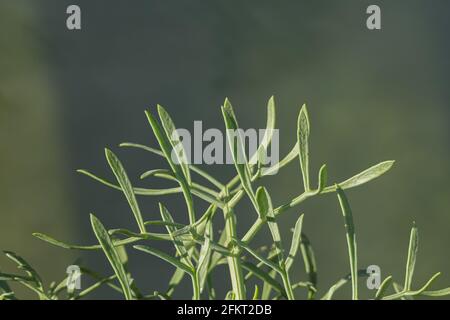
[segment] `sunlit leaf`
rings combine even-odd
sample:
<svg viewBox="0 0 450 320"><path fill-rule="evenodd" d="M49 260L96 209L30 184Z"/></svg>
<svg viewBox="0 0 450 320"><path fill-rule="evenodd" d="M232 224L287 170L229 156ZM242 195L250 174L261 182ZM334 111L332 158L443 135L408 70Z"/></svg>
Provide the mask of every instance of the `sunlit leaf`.
<svg viewBox="0 0 450 320"><path fill-rule="evenodd" d="M140 251L142 251L148 253L157 257L167 262L189 274L192 274L193 270L188 266L181 262L177 259L157 249L142 245L135 245L134 248Z"/></svg>
<svg viewBox="0 0 450 320"><path fill-rule="evenodd" d="M267 121L265 130L264 135L258 148L256 154L252 155L249 161L250 165L253 165L266 154L268 146L270 145L275 127L276 114L275 109L275 100L273 96L269 100L267 106Z"/></svg>
<svg viewBox="0 0 450 320"><path fill-rule="evenodd" d="M303 105L301 109L298 117L297 130L297 137L299 149L299 153L300 165L303 178L304 187L305 191L310 191L309 168L309 144L310 126L308 114L307 110L306 105Z"/></svg>
<svg viewBox="0 0 450 320"><path fill-rule="evenodd" d="M105 155L110 166L128 202L133 213L139 228L141 232L146 232L141 212L135 196L133 188L124 168L122 164L115 154L111 151L109 149L105 149Z"/></svg>
<svg viewBox="0 0 450 320"><path fill-rule="evenodd" d="M292 265L293 262L296 255L301 242L301 235L303 220L304 215L302 214L297 220L296 224L295 225L293 234L290 248L288 257L286 259L286 270L289 270Z"/></svg>
<svg viewBox="0 0 450 320"><path fill-rule="evenodd" d="M348 200L343 190L338 186L336 186L337 193L342 213L344 217L348 250L349 260L351 273L352 287L352 299L357 301L358 297L358 288L357 265L357 248L355 231L352 213Z"/></svg>
<svg viewBox="0 0 450 320"><path fill-rule="evenodd" d="M254 192L253 191L251 183L251 171L246 157L244 143L242 139L235 115L231 105L228 99L226 99L222 108L222 112L226 128L229 146L235 166L241 182L243 188L252 202L252 203L257 211L257 204Z"/></svg>
<svg viewBox="0 0 450 320"><path fill-rule="evenodd" d="M408 255L406 267L404 288L408 292L411 288L414 271L416 261L417 257L418 247L418 229L415 225L415 222L410 233L410 238L408 250Z"/></svg>
<svg viewBox="0 0 450 320"><path fill-rule="evenodd" d="M124 295L127 300L132 300L132 293L129 281L123 265L121 262L120 257L107 231L102 224L95 216L91 214L91 222L92 228L103 250L121 285Z"/></svg>
<svg viewBox="0 0 450 320"><path fill-rule="evenodd" d="M180 166L188 185L192 184L191 183L191 178L188 164L188 160L183 145L177 132L173 121L165 109L159 104L157 107L162 126L166 134L167 139L170 143L172 147L171 155L175 155L177 160L175 163Z"/></svg>
<svg viewBox="0 0 450 320"><path fill-rule="evenodd" d="M348 189L353 188L366 183L382 175L390 169L391 169L395 162L396 161L384 161L367 169L360 173L338 184L344 190ZM332 192L336 190L336 186L330 186L323 189L322 193Z"/></svg>

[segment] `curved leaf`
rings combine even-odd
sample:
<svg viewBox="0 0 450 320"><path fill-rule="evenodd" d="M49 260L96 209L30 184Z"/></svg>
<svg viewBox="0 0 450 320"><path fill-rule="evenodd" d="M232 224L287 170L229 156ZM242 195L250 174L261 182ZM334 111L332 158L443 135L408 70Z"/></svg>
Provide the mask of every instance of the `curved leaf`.
<svg viewBox="0 0 450 320"><path fill-rule="evenodd" d="M55 239L47 235L40 233L33 233L32 235L37 238L43 241L47 242L51 244L65 249L86 250L99 250L103 248L99 245L75 245L66 243ZM115 247L124 245L139 241L142 238L133 237L121 240L113 241L113 243Z"/></svg>
<svg viewBox="0 0 450 320"><path fill-rule="evenodd" d="M258 210L256 199L251 184L251 170L249 166L245 152L244 142L243 142L234 112L230 102L226 99L222 108L222 112L226 128L227 135L227 139L233 160L239 177L243 188L250 199L256 210Z"/></svg>
<svg viewBox="0 0 450 320"><path fill-rule="evenodd" d="M161 122L163 128L165 132L167 139L172 146L172 150L171 154L176 156L177 161L176 165L180 166L188 185L192 184L191 183L191 178L189 169L187 156L182 143L174 125L173 121L167 112L161 105L157 105L158 112Z"/></svg>
<svg viewBox="0 0 450 320"><path fill-rule="evenodd" d="M302 214L298 219L295 225L293 234L292 239L291 246L290 248L288 258L287 256L285 264L286 266L286 270L289 270L292 265L293 262L299 248L301 240L301 236L302 226L304 214Z"/></svg>
<svg viewBox="0 0 450 320"><path fill-rule="evenodd" d="M410 238L408 250L408 255L406 267L405 277L404 290L409 292L411 288L414 271L416 261L417 257L418 247L418 229L415 225L415 222L410 233Z"/></svg>
<svg viewBox="0 0 450 320"><path fill-rule="evenodd" d="M344 216L345 225L348 250L350 267L351 272L352 288L352 299L357 301L358 297L358 288L357 265L357 248L355 231L351 208L344 192L338 184L336 187L338 198L343 216Z"/></svg>
<svg viewBox="0 0 450 320"><path fill-rule="evenodd" d="M136 195L153 196L172 194L179 193L182 191L180 187L175 187L177 188L157 189L135 188L133 188L133 190ZM78 169L77 172L85 175L107 186L117 190L122 191L121 187L95 175L87 170L83 169Z"/></svg>
<svg viewBox="0 0 450 320"><path fill-rule="evenodd" d="M344 190L356 187L363 184L368 182L382 175L390 169L391 169L395 162L395 161L391 160L389 161L385 161L373 166L354 176L338 184ZM336 190L335 186L330 186L323 189L322 193L332 192Z"/></svg>
<svg viewBox="0 0 450 320"><path fill-rule="evenodd" d="M258 160L263 158L269 145L270 145L275 127L276 114L275 109L275 100L273 95L269 100L267 106L267 121L265 130L264 135L258 148L256 153L252 156L249 161L250 165L254 165Z"/></svg>
<svg viewBox="0 0 450 320"><path fill-rule="evenodd" d="M305 192L310 190L309 169L309 144L310 126L308 114L307 110L306 105L303 105L301 109L298 117L297 128L297 136L299 149L299 153L300 165L302 173Z"/></svg>
<svg viewBox="0 0 450 320"><path fill-rule="evenodd" d="M167 262L189 274L192 275L193 270L188 266L181 262L175 258L157 249L142 245L135 245L134 248L140 251L142 251L148 253L157 257Z"/></svg>
<svg viewBox="0 0 450 320"><path fill-rule="evenodd" d="M133 188L124 168L122 164L115 154L111 151L105 147L105 155L110 166L125 196L134 215L136 221L141 232L145 233L146 231L141 212L135 196Z"/></svg>
<svg viewBox="0 0 450 320"><path fill-rule="evenodd" d="M120 283L125 297L128 301L132 299L132 293L129 281L123 265L121 262L119 255L107 231L99 220L95 216L91 214L90 216L92 228L103 250Z"/></svg>

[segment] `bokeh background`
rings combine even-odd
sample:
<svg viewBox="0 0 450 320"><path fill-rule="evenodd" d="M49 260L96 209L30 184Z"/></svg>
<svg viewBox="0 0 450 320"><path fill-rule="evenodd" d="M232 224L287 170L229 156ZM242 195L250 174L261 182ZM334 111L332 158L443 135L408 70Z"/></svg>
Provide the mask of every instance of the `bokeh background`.
<svg viewBox="0 0 450 320"><path fill-rule="evenodd" d="M448 40L450 3L446 0L422 1L242 1L126 1L1 0L0 9L0 248L19 252L41 273L47 283L64 278L66 267L80 257L86 266L110 274L109 266L102 254L68 251L48 245L32 237L31 232L40 231L70 243L89 244L96 242L89 224L89 213L93 212L110 228L122 227L135 228L131 213L123 196L74 172L78 168L86 168L107 178L113 178L102 152L105 146L111 147L121 158L136 186L164 186L158 181L139 181L139 174L146 170L165 166L162 160L144 152L117 148L119 142L132 141L157 146L143 112L159 103L166 107L179 127L192 128L194 120L203 120L205 128L223 128L220 106L226 96L231 99L242 127L264 128L267 98L275 94L282 155L288 153L296 138L296 118L301 104L307 102L312 123L311 156L313 178L323 163L328 163L330 182L338 182L382 160L396 159L395 167L382 178L348 192L356 223L360 266L375 264L380 266L383 278L390 274L402 283L410 228L414 220L420 229L420 245L414 286L419 286L437 271L444 271L436 287L447 287L450 283L450 185L449 66L450 44ZM304 230L310 237L317 255L320 293L348 272L345 233L335 194L308 201L280 218L286 240L299 213L305 212ZM173 268L149 256L130 251L130 262L133 275L144 291L164 290ZM276 204L281 204L301 192L302 184L298 163L294 162L276 176L264 180ZM139 198L146 219L158 219L157 201L165 203L180 222L187 221L181 197L175 195L156 198ZM66 27L66 7L77 3L82 9L82 31L69 31ZM369 31L366 27L366 7L377 3L382 9L382 31ZM250 206L244 202L237 210L241 235L256 217ZM232 166L204 167L225 182L235 174ZM228 270L224 266L215 273L220 295L228 290ZM113 291L101 289L92 298L121 298ZM175 296L189 298L191 290L187 280ZM293 268L293 279L305 279L300 261ZM0 269L8 271L15 269L2 255ZM262 232L253 244L265 244L269 233ZM350 290L347 286L338 297L348 299ZM159 248L170 250L167 245L156 243ZM202 201L196 200L197 208L204 208Z"/></svg>

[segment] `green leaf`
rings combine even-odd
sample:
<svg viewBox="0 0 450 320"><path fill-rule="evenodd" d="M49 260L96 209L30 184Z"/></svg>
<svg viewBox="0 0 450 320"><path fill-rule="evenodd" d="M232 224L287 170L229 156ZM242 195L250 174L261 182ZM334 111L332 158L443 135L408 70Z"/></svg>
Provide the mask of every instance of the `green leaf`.
<svg viewBox="0 0 450 320"><path fill-rule="evenodd" d="M311 283L314 288L317 286L317 269L316 262L313 249L308 237L302 233L301 236L301 240L300 247L304 264L306 274L307 272L309 282ZM308 299L312 299L315 294L314 290L308 289Z"/></svg>
<svg viewBox="0 0 450 320"><path fill-rule="evenodd" d="M83 275L87 275L91 277L95 280L100 281L106 278L108 278L107 277L92 270L88 268L81 266L80 269ZM122 289L121 287L116 285L115 283L111 281L108 281L104 283L112 289L117 292L122 293ZM111 274L110 278L117 278L116 274L112 275Z"/></svg>
<svg viewBox="0 0 450 320"><path fill-rule="evenodd" d="M393 279L392 276L389 276L385 278L378 289L375 296L375 300L379 300L382 299L386 291L391 284Z"/></svg>
<svg viewBox="0 0 450 320"><path fill-rule="evenodd" d="M14 297L14 292L5 292L0 294L0 301L5 300L16 300L15 295Z"/></svg>
<svg viewBox="0 0 450 320"><path fill-rule="evenodd" d="M117 252L121 263L124 267L125 271L128 272L128 255L125 246L117 246L115 248Z"/></svg>
<svg viewBox="0 0 450 320"><path fill-rule="evenodd" d="M112 276L107 277L99 280L92 285L82 291L77 295L73 298L77 300L83 298L97 289L104 284L108 284L110 283L118 277L116 275L112 275Z"/></svg>
<svg viewBox="0 0 450 320"><path fill-rule="evenodd" d="M304 215L302 213L298 219L295 225L292 239L288 257L287 256L285 264L286 266L286 270L289 270L292 265L297 252L300 245L301 239L301 234L303 219Z"/></svg>
<svg viewBox="0 0 450 320"><path fill-rule="evenodd" d="M171 142L167 136L164 130L151 113L147 109L145 112L148 120L157 139L163 153L172 170L176 177L180 179L188 186L188 181L186 180L182 167L181 169L181 164L177 164L173 161L171 153L172 153L172 148Z"/></svg>
<svg viewBox="0 0 450 320"><path fill-rule="evenodd" d="M76 245L65 243L61 241L55 239L47 235L40 233L33 233L32 235L37 238L41 240L51 244L65 249L86 250L98 250L102 249L101 245L85 245L87 246L80 245ZM113 241L113 243L115 247L136 242L142 239L137 237L133 237L131 238L121 240Z"/></svg>
<svg viewBox="0 0 450 320"><path fill-rule="evenodd" d="M385 161L373 166L358 174L348 179L343 182L339 183L339 186L344 190L356 187L363 184L368 182L382 175L390 169L396 161L390 160L392 161ZM329 186L324 189L321 193L326 193L336 191L335 186Z"/></svg>
<svg viewBox="0 0 450 320"><path fill-rule="evenodd" d="M352 299L357 301L358 297L358 293L357 260L357 248L355 232L354 224L353 220L352 213L348 200L343 190L342 190L338 184L336 187L338 198L345 223L346 230L346 234L348 250L350 266L352 283Z"/></svg>
<svg viewBox="0 0 450 320"><path fill-rule="evenodd" d="M267 120L265 132L257 151L249 160L250 165L254 165L258 160L262 159L265 154L268 147L270 145L275 127L276 114L275 113L275 101L273 95L269 100L267 106Z"/></svg>
<svg viewBox="0 0 450 320"><path fill-rule="evenodd" d="M124 295L127 300L132 300L132 293L129 281L123 265L120 260L119 255L107 231L99 220L95 216L91 214L90 216L92 228L101 246L121 285Z"/></svg>
<svg viewBox="0 0 450 320"><path fill-rule="evenodd" d="M145 172L140 175L140 179L145 179L151 177L156 177L163 178L169 180L175 180L176 182L176 179L171 171L166 169L153 169Z"/></svg>
<svg viewBox="0 0 450 320"><path fill-rule="evenodd" d="M430 291L425 291L421 293L424 296L434 297L438 297L450 295L450 287L447 288L438 290Z"/></svg>
<svg viewBox="0 0 450 320"><path fill-rule="evenodd" d="M156 291L154 291L154 297L155 297L162 301L165 300L170 300L170 297L163 293Z"/></svg>
<svg viewBox="0 0 450 320"><path fill-rule="evenodd" d="M169 282L168 289L166 293L168 296L172 296L173 293L177 286L180 284L184 277L185 273L182 269L177 268L174 272Z"/></svg>
<svg viewBox="0 0 450 320"><path fill-rule="evenodd" d="M206 201L220 206L224 206L218 199L220 199L220 195L215 191L209 188L199 184L192 182L190 188L190 190L193 194ZM168 170L162 169L156 169L154 170L150 170L142 174L140 178L143 179L149 177L156 177L178 182L181 182L174 175L173 173Z"/></svg>
<svg viewBox="0 0 450 320"><path fill-rule="evenodd" d="M133 188L134 193L137 195L152 196L165 195L179 193L182 191L180 187L175 187L177 188L157 189L135 188ZM99 177L88 171L84 169L78 169L77 172L85 175L107 186L116 190L122 191L121 187L110 182L104 179Z"/></svg>
<svg viewBox="0 0 450 320"><path fill-rule="evenodd" d="M273 207L269 195L267 191L264 187L259 187L256 192L256 197L258 205L258 211L260 219L266 219L266 218L269 213L269 212L273 211Z"/></svg>
<svg viewBox="0 0 450 320"><path fill-rule="evenodd" d="M122 189L125 196L134 215L136 221L141 232L145 233L146 231L141 212L135 196L133 188L124 168L122 164L115 154L111 151L105 147L105 155L110 166L118 182Z"/></svg>
<svg viewBox="0 0 450 320"><path fill-rule="evenodd" d="M171 226L177 228L179 228L190 227L183 224L173 222L169 222L161 220L149 220L151 221L146 221L145 220L144 225L149 226Z"/></svg>
<svg viewBox="0 0 450 320"><path fill-rule="evenodd" d="M327 168L326 164L323 164L319 171L318 179L318 183L317 194L323 193L322 192L326 186L327 182L327 176L328 176L327 172Z"/></svg>
<svg viewBox="0 0 450 320"><path fill-rule="evenodd" d="M148 240L165 241L172 241L172 239L169 234L159 233L148 233L150 232L143 233L139 233L131 231L127 229L122 228L120 229L110 229L108 232L111 236L122 235L132 238L136 238ZM183 238L181 237L178 239L180 240Z"/></svg>
<svg viewBox="0 0 450 320"><path fill-rule="evenodd" d="M258 207L251 183L251 171L246 157L244 144L241 137L239 127L232 107L228 99L226 99L222 108L222 112L225 124L227 135L227 139L234 163L243 188L250 199L256 210L258 210Z"/></svg>
<svg viewBox="0 0 450 320"><path fill-rule="evenodd" d="M259 298L259 288L256 284L255 287L254 293L252 299L253 300L258 300Z"/></svg>
<svg viewBox="0 0 450 320"><path fill-rule="evenodd" d="M225 297L225 300L235 300L235 293L232 291L228 291Z"/></svg>
<svg viewBox="0 0 450 320"><path fill-rule="evenodd" d="M189 165L190 170L196 173L204 178L220 189L223 189L225 186L209 174L206 172L195 166L191 164L192 165ZM118 146L123 147L130 147L144 150L152 153L162 157L165 157L163 152L157 149L153 148L140 144L125 142L126 143L122 143Z"/></svg>
<svg viewBox="0 0 450 320"><path fill-rule="evenodd" d="M322 300L331 300L335 292L342 287L351 280L352 280L353 283L353 278L352 274L349 274L337 281L327 292L321 299ZM368 275L366 271L366 269L359 269L355 274L356 278L361 277L367 277Z"/></svg>
<svg viewBox="0 0 450 320"><path fill-rule="evenodd" d="M267 258L267 259L271 261L275 261L277 258L276 249L273 245L272 248L268 253ZM248 272L245 276L245 281L249 280L252 276L253 275L252 272ZM264 267L264 263L260 262L257 265L256 263L256 267L260 268ZM263 251L261 246L258 251L262 254L265 250L264 249Z"/></svg>
<svg viewBox="0 0 450 320"><path fill-rule="evenodd" d="M48 298L43 291L43 290L40 289L32 277L24 276L10 274L0 273L0 281L13 281L18 283L26 287L37 294L38 295L40 300L47 300ZM7 292L4 297L10 299L14 299L14 295L9 293L11 293L12 292Z"/></svg>
<svg viewBox="0 0 450 320"><path fill-rule="evenodd" d="M211 244L212 228L211 222L209 222L207 228L206 227L207 232L205 234L205 239L204 243L201 248L198 260L197 268L196 272L199 279L200 291L201 293L203 290L208 273L208 269L212 252L211 248Z"/></svg>
<svg viewBox="0 0 450 320"><path fill-rule="evenodd" d="M178 193L182 192L182 187L174 187L176 188L158 189L137 188L133 188L133 190L136 195L150 196L165 195ZM192 194L193 194L209 203L212 203L222 208L223 204L210 195L209 195L204 192L205 188L200 189L198 184L193 183L192 188ZM93 174L88 171L80 168L77 172L81 173L103 184L116 190L122 191L121 187L110 182ZM174 180L178 182L180 181L176 178L171 177L170 180ZM210 189L207 190L211 193Z"/></svg>
<svg viewBox="0 0 450 320"><path fill-rule="evenodd" d="M175 258L157 249L142 245L135 245L134 248L138 250L155 256L167 262L189 274L192 275L193 271L190 267L181 262Z"/></svg>
<svg viewBox="0 0 450 320"><path fill-rule="evenodd" d="M410 238L408 251L408 255L406 267L405 280L404 287L406 291L410 291L411 288L414 271L417 256L418 248L418 229L415 225L415 222L410 233Z"/></svg>
<svg viewBox="0 0 450 320"><path fill-rule="evenodd" d="M37 289L43 292L44 291L43 286L43 284L41 278L34 268L32 268L30 264L27 261L17 254L11 251L4 251L4 253L10 260L14 261L17 265L18 269L23 270L30 278L34 283Z"/></svg>
<svg viewBox="0 0 450 320"><path fill-rule="evenodd" d="M417 296L420 295L430 287L431 285L441 274L440 272L439 272L435 274L427 281L428 282L424 285L418 290L413 291L405 292L405 295Z"/></svg>
<svg viewBox="0 0 450 320"><path fill-rule="evenodd" d="M421 288L417 290L406 290L406 288L402 288L402 286L394 282L393 284L396 291L396 293L382 298L384 300L392 300L399 299L399 298L403 300L408 299L413 299L414 295L415 296L425 295L423 293L428 289L435 280L439 277L441 273L439 272L438 272L431 277L422 288Z"/></svg>
<svg viewBox="0 0 450 320"><path fill-rule="evenodd" d="M174 124L171 118L165 109L161 105L157 105L158 112L161 122L163 128L166 134L167 139L170 143L172 147L171 155L175 155L177 160L175 164L180 166L188 185L192 184L191 183L191 178L188 164L188 160L183 145L177 132Z"/></svg>
<svg viewBox="0 0 450 320"><path fill-rule="evenodd" d="M267 222L274 242L279 263L281 269L284 269L284 259L283 248L279 228L274 215L272 202L270 196L267 191L264 187L261 187L257 190L261 191L259 193L263 203L265 201L264 208L266 210L265 215L267 218Z"/></svg>
<svg viewBox="0 0 450 320"><path fill-rule="evenodd" d="M196 229L197 233L202 234L206 227L206 222L207 224L208 220L212 219L216 212L217 208L217 206L213 204L211 204L207 209L200 219L198 220L193 224L185 226L177 226L178 229L173 232L174 237L175 236L179 236L185 234L186 234Z"/></svg>
<svg viewBox="0 0 450 320"><path fill-rule="evenodd" d="M299 153L300 165L302 173L305 192L310 190L309 169L309 144L310 126L308 114L307 110L306 105L303 105L300 111L298 119L297 128L297 136L299 149Z"/></svg>
<svg viewBox="0 0 450 320"><path fill-rule="evenodd" d="M14 293L12 291L6 280L1 280L0 278L0 294L3 296L3 299L9 298L7 299L15 299ZM0 275L2 274L0 270ZM1 301L2 299L2 298L0 298Z"/></svg>
<svg viewBox="0 0 450 320"><path fill-rule="evenodd" d="M125 147L141 149L152 153L159 156L164 157L165 157L164 153L160 150L144 145L136 143L126 142L119 144L119 147Z"/></svg>
<svg viewBox="0 0 450 320"><path fill-rule="evenodd" d="M268 300L270 299L270 295L273 287L263 280L264 281L263 288L261 296L261 300ZM271 278L275 278L276 274L276 270L272 270L268 272L268 274ZM283 292L282 290L281 292ZM280 287L281 289L281 286Z"/></svg>
<svg viewBox="0 0 450 320"><path fill-rule="evenodd" d="M280 293L285 294L284 289L270 274L270 273L265 272L262 268L258 268L257 266L252 263L247 261L243 261L242 263L242 267L253 274L258 278L264 282L266 284L275 290Z"/></svg>
<svg viewBox="0 0 450 320"><path fill-rule="evenodd" d="M191 187L190 192L194 195L207 202L207 203L212 204L220 208L223 208L224 204L224 203L218 200L217 199L215 196L212 196L200 190L195 188L195 183L194 186ZM192 224L196 222L191 222L191 224Z"/></svg>
<svg viewBox="0 0 450 320"><path fill-rule="evenodd" d="M270 260L263 257L254 250L249 247L248 245L237 239L233 240L241 247L245 249L248 252L255 258L264 264L268 266L274 270L281 274L282 272L282 270L280 268L280 267Z"/></svg>
<svg viewBox="0 0 450 320"><path fill-rule="evenodd" d="M182 262L186 265L191 269L195 268L194 267L189 257L187 250L184 246L183 242L174 236L174 232L176 231L176 228L170 226L166 226L166 228L171 239L176 249L177 253L180 257ZM159 207L161 216L163 220L164 221L168 222L172 222L174 221L168 210L164 206L163 204L159 203Z"/></svg>
<svg viewBox="0 0 450 320"><path fill-rule="evenodd" d="M154 133L160 145L161 149L175 176L180 184L187 206L190 223L195 223L195 215L193 202L192 197L189 186L190 186L190 180L188 181L180 164L176 164L172 159L171 153L172 151L171 141L168 138L163 131L160 125L149 111L145 111L146 115Z"/></svg>

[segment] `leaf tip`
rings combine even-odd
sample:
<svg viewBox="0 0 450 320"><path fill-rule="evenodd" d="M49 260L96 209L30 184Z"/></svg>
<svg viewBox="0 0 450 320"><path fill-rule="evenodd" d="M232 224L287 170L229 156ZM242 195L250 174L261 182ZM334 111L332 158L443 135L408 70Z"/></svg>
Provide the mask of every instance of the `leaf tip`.
<svg viewBox="0 0 450 320"><path fill-rule="evenodd" d="M91 213L89 214L90 218L91 224L98 222L98 218L93 214Z"/></svg>
<svg viewBox="0 0 450 320"><path fill-rule="evenodd" d="M104 149L105 155L107 159L111 158L113 155L113 153L109 148L105 147Z"/></svg>

